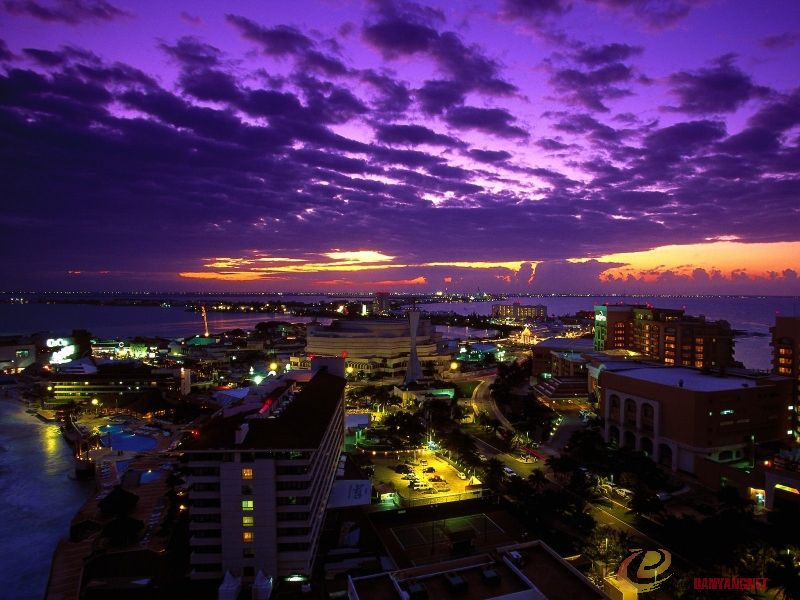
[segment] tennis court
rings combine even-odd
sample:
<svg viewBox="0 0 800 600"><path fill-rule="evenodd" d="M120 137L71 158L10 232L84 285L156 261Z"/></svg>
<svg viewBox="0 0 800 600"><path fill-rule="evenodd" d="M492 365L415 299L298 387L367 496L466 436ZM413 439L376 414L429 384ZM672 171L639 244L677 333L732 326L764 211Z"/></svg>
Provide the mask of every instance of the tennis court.
<svg viewBox="0 0 800 600"><path fill-rule="evenodd" d="M488 515L478 514L451 518L392 528L391 532L404 551L408 551L425 546L431 546L448 542L456 535L470 535L478 545L501 543L508 538L505 533Z"/></svg>

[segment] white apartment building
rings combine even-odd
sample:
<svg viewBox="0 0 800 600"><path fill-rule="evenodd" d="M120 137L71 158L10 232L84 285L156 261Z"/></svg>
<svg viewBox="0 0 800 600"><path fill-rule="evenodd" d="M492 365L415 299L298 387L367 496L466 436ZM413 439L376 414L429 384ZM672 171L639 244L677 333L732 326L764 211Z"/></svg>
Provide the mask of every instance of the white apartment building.
<svg viewBox="0 0 800 600"><path fill-rule="evenodd" d="M188 465L191 561L191 577L197 579L221 579L227 571L246 582L252 582L259 570L268 576L310 575L320 536L324 515L344 440L344 379L323 367L306 383L288 379L276 381L275 389L257 402L251 398L222 409L186 443L184 458Z"/></svg>

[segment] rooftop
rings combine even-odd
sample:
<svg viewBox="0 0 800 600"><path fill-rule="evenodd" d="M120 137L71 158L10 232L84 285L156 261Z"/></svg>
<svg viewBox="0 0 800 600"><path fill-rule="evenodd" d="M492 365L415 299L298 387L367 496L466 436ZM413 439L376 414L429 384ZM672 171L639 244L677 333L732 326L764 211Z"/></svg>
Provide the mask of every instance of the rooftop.
<svg viewBox="0 0 800 600"><path fill-rule="evenodd" d="M749 378L728 376L722 377L712 374L707 374L697 370L679 367L650 367L648 368L635 368L628 370L622 370L614 372L617 376L640 380L667 386L682 387L689 390L707 392L735 390L745 387L753 387L757 385L754 379Z"/></svg>
<svg viewBox="0 0 800 600"><path fill-rule="evenodd" d="M566 351L584 351L593 349L593 339L589 338L552 337L538 343L533 347L540 349L548 349Z"/></svg>
<svg viewBox="0 0 800 600"><path fill-rule="evenodd" d="M351 586L355 593L354 598L366 600L392 600L408 597L447 598L455 595L467 599L486 599L527 592L526 597L556 600L600 600L607 597L566 561L541 542L536 541L499 548L494 555L482 554L385 573L351 579Z"/></svg>
<svg viewBox="0 0 800 600"><path fill-rule="evenodd" d="M341 402L346 380L330 374L325 370L319 370L285 407L279 416L267 417L257 416L262 406L256 403L251 408L226 417L220 412L199 430L199 435L188 440L184 446L186 451L194 451L214 449L312 449L318 447ZM236 444L236 433L242 425L247 425L247 432L241 443Z"/></svg>

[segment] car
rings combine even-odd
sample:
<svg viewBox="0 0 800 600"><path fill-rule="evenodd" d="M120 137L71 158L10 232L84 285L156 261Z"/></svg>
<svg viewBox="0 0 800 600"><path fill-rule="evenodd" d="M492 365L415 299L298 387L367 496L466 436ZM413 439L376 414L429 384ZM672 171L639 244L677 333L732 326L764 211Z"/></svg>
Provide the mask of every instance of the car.
<svg viewBox="0 0 800 600"><path fill-rule="evenodd" d="M411 472L411 468L407 465L403 464L399 464L395 466L394 465L393 470L396 472L402 474L407 474Z"/></svg>
<svg viewBox="0 0 800 600"><path fill-rule="evenodd" d="M463 472L458 472L457 474L458 478L462 480L466 480L467 478L466 474L462 473Z"/></svg>
<svg viewBox="0 0 800 600"><path fill-rule="evenodd" d="M478 454L478 459L482 462L487 462L488 460L488 458L483 454Z"/></svg>
<svg viewBox="0 0 800 600"><path fill-rule="evenodd" d="M423 474L424 473L433 473L435 472L435 468L433 467L426 467L422 469Z"/></svg>
<svg viewBox="0 0 800 600"><path fill-rule="evenodd" d="M419 462L419 464L423 466L427 466L427 462L429 462L425 459L421 459Z"/></svg>
<svg viewBox="0 0 800 600"><path fill-rule="evenodd" d="M503 469L504 474L509 477L516 476L516 473L512 469L507 466L504 466Z"/></svg>

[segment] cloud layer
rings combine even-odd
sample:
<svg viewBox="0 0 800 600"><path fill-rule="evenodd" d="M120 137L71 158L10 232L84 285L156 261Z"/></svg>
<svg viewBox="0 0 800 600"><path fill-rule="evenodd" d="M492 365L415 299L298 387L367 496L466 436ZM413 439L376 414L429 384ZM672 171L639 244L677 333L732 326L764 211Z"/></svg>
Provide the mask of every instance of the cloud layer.
<svg viewBox="0 0 800 600"><path fill-rule="evenodd" d="M198 15L192 5L174 7L172 34L144 35L148 59L118 54L98 36L75 46L71 32L115 27L133 37L155 18L137 6L85 0L76 3L5 0L3 22L37 23L62 45L16 32L0 44L0 194L9 201L1 216L3 254L20 258L0 267L9 289L51 288L260 289L376 288L589 291L604 289L798 293L798 255L782 244L800 242L800 87L796 71L781 66L798 53L796 40L780 26L753 36L751 54L716 43L702 56L680 52L666 61L648 48L676 34L679 22L697 37L691 3L609 0L533 2L505 0L494 14L461 14L447 5L375 1L364 10L326 19L322 3L311 27L297 16L231 12L224 5ZM653 249L713 243L735 239L726 252L743 254L736 264L699 253L691 264L671 263L667 249L658 265L644 260ZM589 18L607 25L588 36L576 24ZM759 263L746 261L750 243L766 248Z"/></svg>

